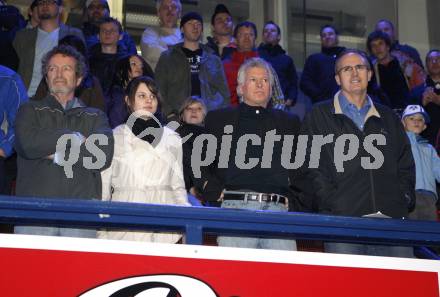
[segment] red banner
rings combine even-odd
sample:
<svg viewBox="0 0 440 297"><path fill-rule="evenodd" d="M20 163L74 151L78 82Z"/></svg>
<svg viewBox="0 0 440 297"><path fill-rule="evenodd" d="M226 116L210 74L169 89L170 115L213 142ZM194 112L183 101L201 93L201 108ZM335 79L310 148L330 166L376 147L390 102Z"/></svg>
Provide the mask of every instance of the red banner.
<svg viewBox="0 0 440 297"><path fill-rule="evenodd" d="M2 270L0 278L0 296L26 296L63 297L77 296L86 297L126 297L130 296L197 297L223 296L228 297L258 297L295 296L308 297L325 296L388 297L392 296L407 297L439 297L439 282L440 262L428 260L342 255L305 252L294 252L181 245L152 244L135 242L36 236L16 235L0 235L0 258Z"/></svg>

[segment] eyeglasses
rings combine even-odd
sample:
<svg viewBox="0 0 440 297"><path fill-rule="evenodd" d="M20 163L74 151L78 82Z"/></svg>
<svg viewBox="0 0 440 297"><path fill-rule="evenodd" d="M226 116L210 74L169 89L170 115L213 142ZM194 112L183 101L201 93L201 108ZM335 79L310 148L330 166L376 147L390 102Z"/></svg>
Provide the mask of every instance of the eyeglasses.
<svg viewBox="0 0 440 297"><path fill-rule="evenodd" d="M367 70L370 68L366 65L362 64L357 64L359 65L351 66L347 66L340 68L337 72L337 74L341 74L339 73L346 74L353 74L356 69L356 72L362 72Z"/></svg>
<svg viewBox="0 0 440 297"><path fill-rule="evenodd" d="M103 34L119 34L119 31L117 30L110 30L102 29L99 31Z"/></svg>
<svg viewBox="0 0 440 297"><path fill-rule="evenodd" d="M431 63L440 63L440 57L435 57L437 58L428 58L428 61Z"/></svg>

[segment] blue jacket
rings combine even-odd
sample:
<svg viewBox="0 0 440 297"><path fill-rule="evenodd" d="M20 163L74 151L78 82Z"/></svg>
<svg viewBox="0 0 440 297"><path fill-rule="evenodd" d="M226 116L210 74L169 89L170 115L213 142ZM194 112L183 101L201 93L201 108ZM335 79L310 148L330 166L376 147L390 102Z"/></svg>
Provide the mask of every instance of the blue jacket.
<svg viewBox="0 0 440 297"><path fill-rule="evenodd" d="M297 83L298 85L298 79L295 65L293 59L287 55L285 50L281 46L277 45L273 46L268 44L261 44L258 49L259 56L270 63L276 72L278 76L281 87L285 98L287 99L291 99L295 102L297 98L298 90Z"/></svg>
<svg viewBox="0 0 440 297"><path fill-rule="evenodd" d="M428 141L412 132L407 131L408 137L411 143L411 148L416 168L416 190L424 190L429 191L433 193L437 196L436 187L436 180L440 183L440 158L437 153L435 149L428 142Z"/></svg>
<svg viewBox="0 0 440 297"><path fill-rule="evenodd" d="M8 125L7 134L0 128L0 147L5 153L6 157L12 155L15 136L14 127L15 119L17 111L20 105L28 100L27 92L22 80L18 74L10 69L0 65L0 123L4 122L4 116L6 116Z"/></svg>

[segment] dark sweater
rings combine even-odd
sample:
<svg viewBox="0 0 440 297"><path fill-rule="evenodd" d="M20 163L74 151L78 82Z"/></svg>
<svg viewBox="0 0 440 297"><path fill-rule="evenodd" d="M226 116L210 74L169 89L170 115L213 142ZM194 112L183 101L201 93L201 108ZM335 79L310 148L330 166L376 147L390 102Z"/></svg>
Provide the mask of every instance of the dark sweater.
<svg viewBox="0 0 440 297"><path fill-rule="evenodd" d="M379 64L377 65L380 79L380 87L384 90L388 97L390 101L392 108L397 109L405 108L408 102L409 96L409 91L407 83L399 63L397 59L393 59L391 62L386 65Z"/></svg>
<svg viewBox="0 0 440 297"><path fill-rule="evenodd" d="M343 47L334 47L330 48L322 48L321 53L316 53L311 55L307 58L301 78L300 87L304 94L308 96L312 101L314 103L332 98L339 88L334 78L335 72L334 70L336 57L346 48Z"/></svg>
<svg viewBox="0 0 440 297"><path fill-rule="evenodd" d="M270 63L276 72L278 76L281 87L285 98L288 99L296 100L298 91L297 85L298 83L298 79L295 65L293 59L287 55L285 50L279 45L261 44L258 49L259 56Z"/></svg>

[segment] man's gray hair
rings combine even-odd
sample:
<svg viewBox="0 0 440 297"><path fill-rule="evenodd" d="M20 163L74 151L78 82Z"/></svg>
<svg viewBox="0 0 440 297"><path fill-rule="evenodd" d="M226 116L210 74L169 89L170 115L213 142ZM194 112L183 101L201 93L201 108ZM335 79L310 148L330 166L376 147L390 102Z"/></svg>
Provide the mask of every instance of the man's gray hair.
<svg viewBox="0 0 440 297"><path fill-rule="evenodd" d="M156 0L156 8L158 12L159 10L161 5L163 1L164 0ZM182 5L180 1L181 0L174 0L172 1L176 2L176 3L179 8L180 13L182 10Z"/></svg>
<svg viewBox="0 0 440 297"><path fill-rule="evenodd" d="M261 68L266 70L268 74L270 86L271 90L274 85L274 70L270 64L266 61L261 58L255 57L247 60L241 65L238 71L237 80L238 85L237 86L237 93L240 98L243 94L240 91L240 87L245 83L246 77L246 72L251 68Z"/></svg>
<svg viewBox="0 0 440 297"><path fill-rule="evenodd" d="M76 60L76 64L75 71L77 77L82 77L84 78L87 74L88 68L87 70L87 65L85 59L82 54L73 47L68 45L62 45L55 47L51 50L43 57L42 62L42 72L44 78L45 76L46 78L50 61L55 55L60 54L64 56L70 57Z"/></svg>

